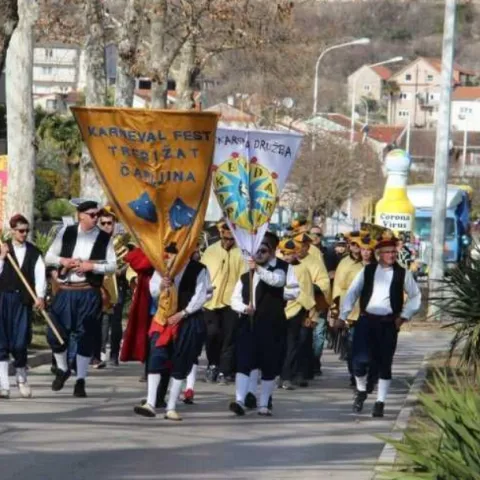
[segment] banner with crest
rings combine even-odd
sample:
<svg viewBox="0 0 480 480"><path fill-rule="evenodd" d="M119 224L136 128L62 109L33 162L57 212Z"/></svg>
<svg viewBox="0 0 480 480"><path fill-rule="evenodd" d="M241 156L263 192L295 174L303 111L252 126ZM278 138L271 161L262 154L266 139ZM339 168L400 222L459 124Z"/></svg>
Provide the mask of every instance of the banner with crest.
<svg viewBox="0 0 480 480"><path fill-rule="evenodd" d="M238 245L245 255L253 256L259 247L278 202L282 191L298 153L303 135L288 132L219 128L217 132L213 172L213 188L217 199Z"/></svg>
<svg viewBox="0 0 480 480"><path fill-rule="evenodd" d="M95 169L115 212L134 237L155 268L164 276L174 277L186 264L194 250L202 229L210 191L213 154L218 116L213 113L152 110L124 108L97 108L73 107L73 112L91 156ZM155 320L164 325L167 318L176 311L176 291L166 291L160 299L158 311Z"/></svg>

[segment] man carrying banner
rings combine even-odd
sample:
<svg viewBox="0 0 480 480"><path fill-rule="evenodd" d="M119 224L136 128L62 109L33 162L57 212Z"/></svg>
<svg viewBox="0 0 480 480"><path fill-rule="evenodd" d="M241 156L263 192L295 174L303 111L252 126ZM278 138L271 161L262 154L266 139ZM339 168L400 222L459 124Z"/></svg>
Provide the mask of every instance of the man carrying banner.
<svg viewBox="0 0 480 480"><path fill-rule="evenodd" d="M71 374L67 362L67 349L70 342L76 340L77 344L76 362L77 366L77 379L74 389L74 397L86 397L85 380L93 350L102 304L100 289L105 274L113 274L116 269L116 257L110 235L97 228L98 204L94 201L83 201L77 208L79 223L60 230L47 253L46 264L58 267L58 281L59 290L53 302L51 313L56 324L62 332L65 344L61 346L50 330L47 335L57 363L56 376L52 384L52 391L60 391Z"/></svg>
<svg viewBox="0 0 480 480"><path fill-rule="evenodd" d="M284 322L286 322L284 292L287 279L288 264L278 261L275 256L275 245L268 236L262 242L254 259L250 258L248 262L249 268L253 271L253 275L249 272L243 274L235 286L232 298L232 308L240 314L240 323L237 334L236 353L237 364L236 385L236 400L230 404L230 411L241 417L245 414L245 407L244 403L249 387L250 380L249 375L255 369L261 370L262 376L258 414L264 416L271 416L272 412L268 405L274 389L274 379L280 372L281 358L283 343ZM253 285L249 284L253 276ZM293 293L298 296L298 291Z"/></svg>
<svg viewBox="0 0 480 480"><path fill-rule="evenodd" d="M178 293L177 312L167 319L167 328L153 321L150 331L150 348L148 362L148 376L147 380L148 388L146 403L133 407L136 414L148 417L156 417L155 406L157 399L157 391L160 384L162 374L166 369L170 369L172 379L166 411L164 418L173 421L183 420L176 410L176 403L180 394L183 381L191 371L198 354L199 346L203 344L205 328L203 314L201 310L207 299L210 284L206 267L202 264L194 260L190 260L172 280L155 271L150 283L150 293L154 299L158 299L163 291L171 288L174 283ZM170 256L179 253L171 247L167 247L166 251Z"/></svg>
<svg viewBox="0 0 480 480"><path fill-rule="evenodd" d="M208 269L213 287L213 297L205 306L205 320L207 327L206 351L208 363L206 375L206 381L224 383L234 374L235 347L234 342L237 323L237 315L230 306L232 293L235 285L246 268L244 259L240 250L236 245L231 230L225 222L220 222L218 226L221 239L207 248L204 253L201 260Z"/></svg>
<svg viewBox="0 0 480 480"><path fill-rule="evenodd" d="M17 214L11 218L9 224L12 230L12 240L2 244L0 250L0 398L8 399L10 395L9 372L9 356L13 355L18 387L20 394L24 399L32 396L31 389L27 382L26 370L27 362L27 348L31 338L32 305L43 310L46 287L46 281L45 266L39 250L32 244L26 240L29 232L29 222L24 216ZM14 268L7 258L9 252L11 258L19 267L25 279L30 286L34 287L38 299L35 304Z"/></svg>

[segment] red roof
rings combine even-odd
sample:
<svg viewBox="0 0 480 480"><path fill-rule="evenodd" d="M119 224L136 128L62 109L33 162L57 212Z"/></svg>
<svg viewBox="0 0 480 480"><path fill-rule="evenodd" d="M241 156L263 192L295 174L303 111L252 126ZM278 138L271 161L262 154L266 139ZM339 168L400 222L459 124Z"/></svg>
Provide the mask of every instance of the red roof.
<svg viewBox="0 0 480 480"><path fill-rule="evenodd" d="M439 72L441 72L442 68L442 58L423 57L431 66ZM453 68L455 73L462 73L470 75L476 75L477 73L472 70L463 67L456 63L454 63Z"/></svg>
<svg viewBox="0 0 480 480"><path fill-rule="evenodd" d="M322 114L322 117L326 118L331 121L343 127L349 131L350 131L351 125L351 118L345 115L337 113L329 113L325 114ZM356 121L355 122L354 129L359 130L363 127L363 123Z"/></svg>
<svg viewBox="0 0 480 480"><path fill-rule="evenodd" d="M392 72L388 67L381 65L378 66L370 67L373 71L379 75L382 79L386 81L387 80L392 76Z"/></svg>
<svg viewBox="0 0 480 480"><path fill-rule="evenodd" d="M459 86L454 89L452 96L452 101L467 100L475 100L480 99L480 87L473 87Z"/></svg>
<svg viewBox="0 0 480 480"><path fill-rule="evenodd" d="M389 144L394 142L399 136L405 128L404 126L380 125L370 125L369 128L368 137L379 142Z"/></svg>

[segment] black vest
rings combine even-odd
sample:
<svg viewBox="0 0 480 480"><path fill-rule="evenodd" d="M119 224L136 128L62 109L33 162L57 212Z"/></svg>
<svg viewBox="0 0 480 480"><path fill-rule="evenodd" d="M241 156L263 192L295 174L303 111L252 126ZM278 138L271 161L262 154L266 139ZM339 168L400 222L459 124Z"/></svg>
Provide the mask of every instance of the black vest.
<svg viewBox="0 0 480 480"><path fill-rule="evenodd" d="M197 283L197 279L200 272L206 268L203 264L194 260L190 260L185 270L179 285L178 292L178 311L184 310L188 305L190 301L195 293Z"/></svg>
<svg viewBox="0 0 480 480"><path fill-rule="evenodd" d="M65 258L72 258L73 253L76 245L78 232L78 224L74 224L66 228L62 238L62 246L60 254L60 257ZM100 230L93 246L89 260L94 261L102 261L106 260L107 249L111 236L104 231ZM87 272L85 275L87 282L94 287L101 287L103 282L103 276L105 275L91 272Z"/></svg>
<svg viewBox="0 0 480 480"><path fill-rule="evenodd" d="M260 280L257 285L256 289L254 293L255 297L255 311L254 318L265 319L269 319L275 321L281 321L286 320L285 312L284 287L273 287ZM241 276L242 286L242 299L244 304L247 305L250 303L250 273L246 272ZM280 268L287 275L289 264L281 259L276 259L276 267L268 266L266 270L273 271Z"/></svg>
<svg viewBox="0 0 480 480"><path fill-rule="evenodd" d="M5 259L2 275L0 275L0 291L7 292L20 291L23 304L30 306L33 305L33 301L27 290L12 266L9 260ZM26 242L26 252L24 261L21 268L21 271L32 288L35 289L35 265L41 253L36 247L29 242ZM17 266L18 262L11 240L7 242L9 248L9 251Z"/></svg>
<svg viewBox="0 0 480 480"><path fill-rule="evenodd" d="M393 278L390 287L390 302L393 314L398 315L402 312L404 301L404 285L406 270L397 263L393 264ZM378 265L377 263L371 263L364 268L364 283L360 298L360 303L361 313L365 312L373 292L375 271Z"/></svg>

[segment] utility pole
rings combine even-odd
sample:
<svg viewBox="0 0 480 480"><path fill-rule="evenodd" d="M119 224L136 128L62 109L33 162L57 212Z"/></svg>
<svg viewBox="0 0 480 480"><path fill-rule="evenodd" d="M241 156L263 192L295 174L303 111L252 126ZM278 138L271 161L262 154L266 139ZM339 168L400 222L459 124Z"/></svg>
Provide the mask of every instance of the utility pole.
<svg viewBox="0 0 480 480"><path fill-rule="evenodd" d="M432 215L432 228L431 232L432 254L431 266L429 274L429 290L431 295L444 277L444 251L445 225L449 159L451 101L453 74L453 65L455 34L456 0L446 0L443 37L441 89L440 107L437 127L434 178L434 203ZM428 313L438 319L440 313L435 306L429 303Z"/></svg>

